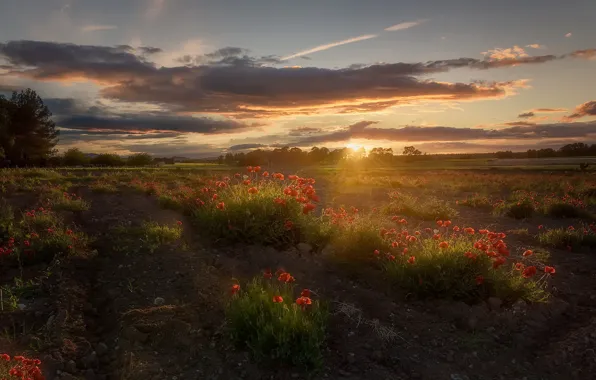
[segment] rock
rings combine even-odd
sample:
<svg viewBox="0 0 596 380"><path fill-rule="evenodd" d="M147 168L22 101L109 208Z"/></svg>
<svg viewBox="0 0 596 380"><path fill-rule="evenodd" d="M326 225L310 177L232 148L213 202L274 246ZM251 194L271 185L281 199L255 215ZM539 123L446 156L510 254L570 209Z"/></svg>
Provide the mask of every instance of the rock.
<svg viewBox="0 0 596 380"><path fill-rule="evenodd" d="M490 297L489 299L488 297L487 303L491 311L499 311L501 307L502 303L502 301L500 298L494 297Z"/></svg>
<svg viewBox="0 0 596 380"><path fill-rule="evenodd" d="M154 305L159 306L161 306L165 304L165 299L161 297L158 297L154 299Z"/></svg>
<svg viewBox="0 0 596 380"><path fill-rule="evenodd" d="M94 351L88 355L82 358L81 362L84 368L94 368L98 366L98 360L97 353Z"/></svg>
<svg viewBox="0 0 596 380"><path fill-rule="evenodd" d="M103 355L107 354L108 350L108 346L105 343L101 342L96 346L96 352L99 357L103 356Z"/></svg>
<svg viewBox="0 0 596 380"><path fill-rule="evenodd" d="M85 380L96 380L96 376L94 370L92 369L88 369L85 373Z"/></svg>
<svg viewBox="0 0 596 380"><path fill-rule="evenodd" d="M301 242L302 243L298 243L296 247L301 254L305 255L311 253L313 248L312 247L311 245L307 243Z"/></svg>
<svg viewBox="0 0 596 380"><path fill-rule="evenodd" d="M124 330L123 335L125 338L132 342L138 342L143 343L147 341L148 337L148 335L139 331L133 326L129 326Z"/></svg>
<svg viewBox="0 0 596 380"><path fill-rule="evenodd" d="M65 364L64 369L65 371L71 374L74 374L78 371L77 370L76 364L74 360L70 360Z"/></svg>

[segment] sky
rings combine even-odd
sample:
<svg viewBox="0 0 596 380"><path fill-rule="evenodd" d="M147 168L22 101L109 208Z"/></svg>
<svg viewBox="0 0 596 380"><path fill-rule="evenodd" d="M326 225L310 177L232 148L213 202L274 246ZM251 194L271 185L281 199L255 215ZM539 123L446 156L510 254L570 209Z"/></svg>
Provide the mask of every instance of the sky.
<svg viewBox="0 0 596 380"><path fill-rule="evenodd" d="M29 87L38 92L52 112L60 133L59 151L75 147L87 152L127 154L146 152L159 156L211 157L226 153L291 146L309 149L314 146L363 148L386 147L398 152L410 144L427 153L487 152L559 147L572 142L596 143L596 56L595 1L515 0L490 1L484 0L324 0L126 0L3 0L0 4L0 94Z"/></svg>

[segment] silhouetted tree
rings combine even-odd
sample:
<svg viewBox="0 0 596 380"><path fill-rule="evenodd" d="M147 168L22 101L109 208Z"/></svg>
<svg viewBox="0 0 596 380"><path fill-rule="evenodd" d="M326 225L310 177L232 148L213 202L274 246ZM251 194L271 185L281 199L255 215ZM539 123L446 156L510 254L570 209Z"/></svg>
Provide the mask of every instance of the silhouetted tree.
<svg viewBox="0 0 596 380"><path fill-rule="evenodd" d="M34 90L28 89L20 92L14 92L9 100L0 96L0 145L7 159L17 164L39 163L49 157L58 141L58 132L51 118L52 114Z"/></svg>
<svg viewBox="0 0 596 380"><path fill-rule="evenodd" d="M422 154L422 152L414 147L415 146L405 146L402 154L408 156L418 156Z"/></svg>
<svg viewBox="0 0 596 380"><path fill-rule="evenodd" d="M153 162L153 158L150 154L146 153L138 153L136 154L130 155L127 159L126 164L130 166L147 166L152 164Z"/></svg>
<svg viewBox="0 0 596 380"><path fill-rule="evenodd" d="M90 158L84 153L77 148L71 148L64 153L62 160L62 164L68 166L76 166L89 164Z"/></svg>

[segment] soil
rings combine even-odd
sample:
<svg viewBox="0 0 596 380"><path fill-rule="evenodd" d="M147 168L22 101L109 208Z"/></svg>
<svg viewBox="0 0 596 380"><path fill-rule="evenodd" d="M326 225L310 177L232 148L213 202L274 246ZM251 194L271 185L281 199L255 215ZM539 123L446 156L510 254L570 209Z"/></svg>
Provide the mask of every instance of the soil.
<svg viewBox="0 0 596 380"><path fill-rule="evenodd" d="M180 213L160 208L154 198L124 190L116 194L98 194L79 187L78 193L91 204L91 210L69 214L70 218L95 239L90 255L57 264L52 282L45 285L38 304L0 321L3 329L20 320L19 332L31 323L32 330L45 333L22 334L30 339L10 340L15 348L31 347L33 339L42 339L45 352L42 358L47 379L307 379L589 379L596 378L596 255L552 250L550 262L558 269L552 285L555 297L549 304L529 305L521 301L507 306L494 299L475 305L449 301L413 301L398 293L383 281L375 267L360 269L358 276L321 255L301 252L297 249L279 250L270 247L213 245ZM269 367L255 364L248 355L232 346L227 335L223 310L232 279L248 280L266 268L281 268L290 271L298 283L331 303L333 313L329 325L324 367L318 373L308 374L294 368ZM120 223L138 224L148 220L174 225L179 219L184 225L183 241L159 247L155 252L126 253L115 249L110 230ZM490 216L487 212L458 207L460 225L489 226L502 232L527 227L532 235L539 224L553 224L553 220L518 221ZM332 195L328 184L319 183L324 202L346 203L365 208L382 201L383 194L376 200L368 194ZM510 246L532 245L532 238L509 233L507 240ZM8 339L4 339L0 350L9 349Z"/></svg>

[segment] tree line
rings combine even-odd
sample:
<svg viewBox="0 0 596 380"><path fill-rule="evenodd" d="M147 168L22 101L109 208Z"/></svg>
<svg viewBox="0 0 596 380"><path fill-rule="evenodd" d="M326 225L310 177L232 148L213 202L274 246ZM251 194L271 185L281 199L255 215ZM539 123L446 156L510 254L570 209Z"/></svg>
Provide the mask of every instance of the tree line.
<svg viewBox="0 0 596 380"><path fill-rule="evenodd" d="M59 132L52 118L52 113L34 90L27 89L19 92L14 92L8 99L0 94L0 167L11 166L144 166L162 163L171 164L177 160L173 158L155 158L146 153L139 153L124 157L114 154L87 154L74 147L59 155L55 148L59 138ZM265 165L295 165L336 164L343 160L358 161L375 165L380 164L388 165L403 160L415 160L436 159L441 157L456 158L528 158L596 156L596 144L572 143L557 149L531 149L524 152L501 151L494 153L472 154L430 155L424 154L413 146L406 146L399 156L390 148L376 147L367 152L364 148L355 149L347 148L332 149L316 146L309 149L302 149L298 147L285 147L273 149L258 149L247 152L229 152L214 159L192 160L188 159L181 162L213 162L232 166Z"/></svg>

